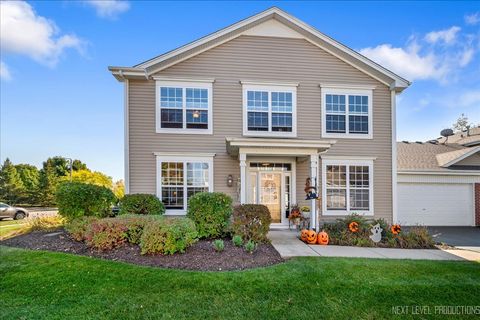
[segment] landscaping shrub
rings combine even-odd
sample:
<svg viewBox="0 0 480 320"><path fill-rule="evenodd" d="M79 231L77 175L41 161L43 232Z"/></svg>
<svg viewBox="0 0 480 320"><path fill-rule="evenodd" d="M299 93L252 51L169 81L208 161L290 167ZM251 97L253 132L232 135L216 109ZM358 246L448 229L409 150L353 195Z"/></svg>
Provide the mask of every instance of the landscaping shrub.
<svg viewBox="0 0 480 320"><path fill-rule="evenodd" d="M82 216L89 216L106 217L110 215L112 206L117 199L111 190L105 187L89 184L77 182L63 182L57 187L56 200L58 206L59 214L64 217L70 220Z"/></svg>
<svg viewBox="0 0 480 320"><path fill-rule="evenodd" d="M83 241L86 239L86 235L91 223L97 221L98 219L97 217L87 216L82 216L84 217L79 217L71 220L66 223L65 225L65 229L74 240L79 241Z"/></svg>
<svg viewBox="0 0 480 320"><path fill-rule="evenodd" d="M428 232L428 229L425 227L416 226L418 227L413 227L408 230L408 232L403 232L396 237L398 247L403 248L433 248L435 244L434 240Z"/></svg>
<svg viewBox="0 0 480 320"><path fill-rule="evenodd" d="M184 252L186 248L196 242L198 236L194 222L188 218L171 218L169 219L163 219L155 221L146 225L141 236L140 242L141 252L143 254L154 254L158 253L163 254L172 254L176 252Z"/></svg>
<svg viewBox="0 0 480 320"><path fill-rule="evenodd" d="M233 235L232 241L235 246L240 247L243 245L243 241L241 236L237 235L235 235L234 237Z"/></svg>
<svg viewBox="0 0 480 320"><path fill-rule="evenodd" d="M154 195L150 194L128 194L123 197L120 201L120 214L158 215L163 215L165 212L165 207L163 203Z"/></svg>
<svg viewBox="0 0 480 320"><path fill-rule="evenodd" d="M233 220L231 226L231 232L235 235L239 235L243 240L248 241L252 240L258 242L268 241L267 236L271 222L271 218L269 210L266 206L257 204L244 204L235 207L233 213Z"/></svg>
<svg viewBox="0 0 480 320"><path fill-rule="evenodd" d="M247 252L252 253L253 253L253 252L256 248L256 243L253 241L251 240L247 242L244 247Z"/></svg>
<svg viewBox="0 0 480 320"><path fill-rule="evenodd" d="M47 216L45 217L40 217L27 220L28 222L28 227L29 227L31 231L35 231L39 230L46 231L55 230L61 227L65 224L65 219L59 216Z"/></svg>
<svg viewBox="0 0 480 320"><path fill-rule="evenodd" d="M219 252L223 251L225 247L224 242L222 239L217 239L213 241L213 246L215 250L215 251Z"/></svg>
<svg viewBox="0 0 480 320"><path fill-rule="evenodd" d="M232 212L232 198L223 193L209 193L201 192L203 193L198 193L191 197L188 202L188 206L187 217L191 219L195 223L199 237L202 238L217 237L223 235L228 224L228 222Z"/></svg>
<svg viewBox="0 0 480 320"><path fill-rule="evenodd" d="M116 218L104 218L91 223L87 231L85 238L87 244L92 247L99 250L110 250L123 244L128 240L127 236L128 228L125 222L125 220L121 220Z"/></svg>

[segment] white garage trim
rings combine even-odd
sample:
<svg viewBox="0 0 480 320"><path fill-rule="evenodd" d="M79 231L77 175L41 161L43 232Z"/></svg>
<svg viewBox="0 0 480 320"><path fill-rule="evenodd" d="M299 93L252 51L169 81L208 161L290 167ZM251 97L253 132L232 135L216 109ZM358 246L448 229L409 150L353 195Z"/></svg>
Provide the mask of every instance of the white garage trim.
<svg viewBox="0 0 480 320"><path fill-rule="evenodd" d="M480 183L480 176L472 175L460 175L434 174L402 174L398 173L398 183L404 182L405 183L409 182L416 183L471 183Z"/></svg>

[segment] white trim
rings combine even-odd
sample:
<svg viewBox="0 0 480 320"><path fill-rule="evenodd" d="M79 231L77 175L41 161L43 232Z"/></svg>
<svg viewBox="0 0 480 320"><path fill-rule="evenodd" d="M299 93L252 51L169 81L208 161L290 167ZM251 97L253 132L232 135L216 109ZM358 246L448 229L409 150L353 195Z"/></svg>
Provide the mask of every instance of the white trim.
<svg viewBox="0 0 480 320"><path fill-rule="evenodd" d="M243 136L260 137L289 137L293 138L297 136L297 103L296 86L287 86L280 84L273 85L257 84L258 85L250 84L242 84L242 95L243 99L242 103L243 109ZM268 124L269 126L268 131L249 131L248 128L247 91L264 91L268 92ZM272 131L272 99L271 101L272 92L287 92L292 94L292 132L280 132Z"/></svg>
<svg viewBox="0 0 480 320"><path fill-rule="evenodd" d="M476 146L478 147L472 147L469 151L457 158L450 161L442 166L442 167L446 168L465 159L466 158L475 154L480 151L480 146Z"/></svg>
<svg viewBox="0 0 480 320"><path fill-rule="evenodd" d="M218 31L160 56L149 60L138 65L134 68L149 68L159 63L195 48L203 45L211 41L248 25L254 22L269 16L277 15L306 31L312 34L321 40L365 64L369 67L385 75L393 80L393 84L387 84L395 87L404 88L411 84L406 80L355 51L329 37L310 26L281 10L279 8L273 7ZM363 72L368 73L360 67L342 57L341 59ZM234 35L215 45L219 45L240 35ZM331 50L324 48L323 49L338 57L338 54L334 54ZM185 56L183 60L190 58L194 54ZM159 72L160 68L154 69L152 73ZM211 49L208 46L205 50ZM162 68L168 67L168 64ZM313 42L309 38L308 41ZM321 45L314 43L318 46Z"/></svg>
<svg viewBox="0 0 480 320"><path fill-rule="evenodd" d="M130 176L129 167L130 169L129 162L129 80L125 78L124 85L124 142L124 168L125 190L125 194L129 194L130 188Z"/></svg>
<svg viewBox="0 0 480 320"><path fill-rule="evenodd" d="M162 162L184 162L184 183L182 186L184 189L184 209L167 209L165 213L167 215L185 215L187 211L187 188L186 179L187 177L186 172L187 168L186 163L189 162L203 162L208 163L209 169L209 182L208 186L209 192L214 192L214 171L213 156L201 156L197 154L192 154L189 156L177 156L173 155L167 156L156 156L156 194L159 199L162 200L162 188L161 181L162 179L161 172L162 174L161 165Z"/></svg>
<svg viewBox="0 0 480 320"><path fill-rule="evenodd" d="M188 134L213 134L213 97L212 82L184 81L170 81L156 80L155 93L156 100L155 107L156 133ZM183 128L161 128L160 109L161 111L160 102L160 87L171 87L182 88L183 96L183 105L182 109L183 115ZM186 128L186 88L201 89L207 89L208 93L208 129L196 129Z"/></svg>
<svg viewBox="0 0 480 320"><path fill-rule="evenodd" d="M370 216L374 216L374 175L373 160L353 160L330 159L326 160L322 160L322 216L341 216L348 215L352 213L356 213L360 215ZM339 165L347 167L346 174L346 204L347 210L327 210L326 173L326 165ZM349 176L349 166L369 166L369 210L350 210L350 200L349 193L350 195Z"/></svg>
<svg viewBox="0 0 480 320"><path fill-rule="evenodd" d="M320 158L326 160L369 160L373 161L377 159L377 157L369 156L337 156L325 154L320 154Z"/></svg>
<svg viewBox="0 0 480 320"><path fill-rule="evenodd" d="M272 82L264 81L266 82L260 81L246 80L242 80L239 82L243 85L250 86L259 86L270 87L274 87L279 90L283 90L284 89L280 87L299 87L299 83L297 82ZM275 87L279 87L280 88L277 88Z"/></svg>
<svg viewBox="0 0 480 320"><path fill-rule="evenodd" d="M322 138L334 138L357 139L373 139L373 90L369 89L351 89L325 88L321 88L321 116ZM326 94L345 95L345 123L346 133L326 133ZM360 95L368 97L368 134L349 133L349 113L348 96L351 95Z"/></svg>
<svg viewBox="0 0 480 320"><path fill-rule="evenodd" d="M198 153L178 152L154 152L152 153L156 156L165 157L176 157L180 158L197 157L206 157L211 158L215 157L216 154L214 153Z"/></svg>
<svg viewBox="0 0 480 320"><path fill-rule="evenodd" d="M356 89L363 90L372 90L376 89L377 86L373 85L345 84L341 83L342 84L326 83L320 83L319 86L320 88L337 89L349 89L358 90Z"/></svg>
<svg viewBox="0 0 480 320"><path fill-rule="evenodd" d="M392 150L392 223L398 223L398 202L397 197L398 199L397 190L397 154L396 131L396 92L393 90L391 90L391 118Z"/></svg>
<svg viewBox="0 0 480 320"><path fill-rule="evenodd" d="M451 175L476 176L480 176L480 171L476 170L448 170L443 171L433 170L430 171L426 170L422 171L418 170L400 170L396 172L401 175L403 174L414 175Z"/></svg>
<svg viewBox="0 0 480 320"><path fill-rule="evenodd" d="M196 78L181 78L173 77L157 76L153 76L152 79L156 81L172 82L191 83L213 83L215 82L215 78L206 78L202 79Z"/></svg>

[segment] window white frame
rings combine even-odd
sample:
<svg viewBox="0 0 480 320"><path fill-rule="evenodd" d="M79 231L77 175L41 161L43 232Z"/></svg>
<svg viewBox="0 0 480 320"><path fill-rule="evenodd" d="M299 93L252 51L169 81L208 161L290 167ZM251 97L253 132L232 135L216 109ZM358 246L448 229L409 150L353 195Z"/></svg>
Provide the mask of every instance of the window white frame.
<svg viewBox="0 0 480 320"><path fill-rule="evenodd" d="M188 200L187 190L188 186L186 181L187 177L187 163L199 163L197 162L207 163L209 168L208 177L208 191L213 193L214 189L214 173L213 160L214 154L201 155L195 154L187 155L189 154L174 155L155 153L156 157L156 193L158 198L162 201L162 162L179 162L183 163L184 177L183 189L184 193L184 209L167 209L165 213L167 215L185 215L187 210Z"/></svg>
<svg viewBox="0 0 480 320"><path fill-rule="evenodd" d="M374 177L373 160L356 160L334 159L322 159L322 205L323 215L328 216L341 216L356 213L360 215L373 216L374 212L374 184L373 186ZM328 210L327 205L327 166L331 165L346 166L346 210ZM350 173L349 166L368 166L369 170L369 210L351 210L350 207Z"/></svg>
<svg viewBox="0 0 480 320"><path fill-rule="evenodd" d="M211 80L200 81L200 80L188 82L186 81L178 81L156 80L156 106L155 110L156 114L156 132L159 133L192 134L213 134L213 89L212 91L213 81ZM182 88L182 102L183 128L161 128L161 106L160 91L162 87L169 87ZM186 88L191 89L207 89L208 95L208 129L200 129L186 128L186 116L187 112L186 101Z"/></svg>
<svg viewBox="0 0 480 320"><path fill-rule="evenodd" d="M342 138L365 139L373 139L373 89L367 89L353 88L349 89L345 88L337 88L321 87L321 104L322 138ZM326 94L340 95L344 95L346 100L345 109L345 119L346 133L328 133L326 130L326 117L327 114L326 109ZM356 133L349 133L349 102L348 95L360 95L368 97L368 134Z"/></svg>
<svg viewBox="0 0 480 320"><path fill-rule="evenodd" d="M246 136L269 137L297 137L297 103L296 86L290 84L286 85L254 84L248 84L242 85L243 93L243 135ZM248 115L247 104L248 100L247 95L248 91L264 91L268 92L268 131L252 131L248 130ZM287 92L292 94L292 132L272 131L272 92Z"/></svg>

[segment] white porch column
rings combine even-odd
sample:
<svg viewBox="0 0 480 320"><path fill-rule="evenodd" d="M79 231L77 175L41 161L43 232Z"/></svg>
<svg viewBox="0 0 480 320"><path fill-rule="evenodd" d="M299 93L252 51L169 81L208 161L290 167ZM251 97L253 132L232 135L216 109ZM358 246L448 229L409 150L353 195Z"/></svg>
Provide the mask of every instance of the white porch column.
<svg viewBox="0 0 480 320"><path fill-rule="evenodd" d="M246 203L246 154L244 153L239 153L240 169L240 203L242 204Z"/></svg>
<svg viewBox="0 0 480 320"><path fill-rule="evenodd" d="M310 169L311 185L317 187L316 191L317 195L319 194L319 190L317 178L318 166L318 154L311 154L310 157ZM317 208L316 199L312 199L311 202L311 208L310 227L316 229L317 227Z"/></svg>

